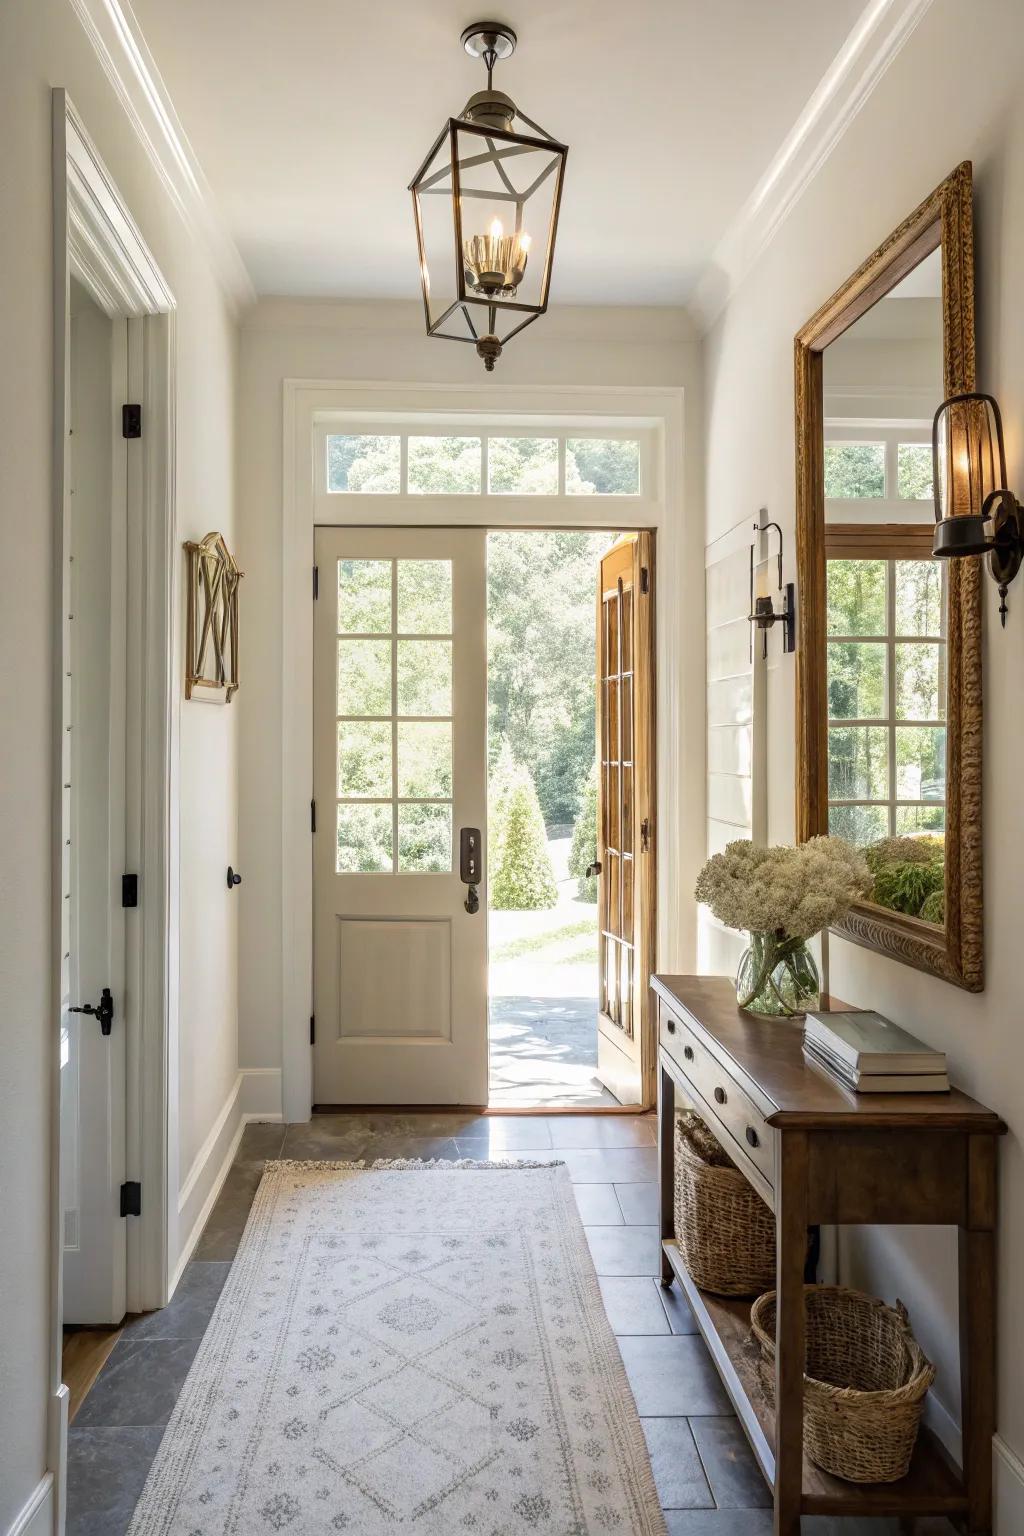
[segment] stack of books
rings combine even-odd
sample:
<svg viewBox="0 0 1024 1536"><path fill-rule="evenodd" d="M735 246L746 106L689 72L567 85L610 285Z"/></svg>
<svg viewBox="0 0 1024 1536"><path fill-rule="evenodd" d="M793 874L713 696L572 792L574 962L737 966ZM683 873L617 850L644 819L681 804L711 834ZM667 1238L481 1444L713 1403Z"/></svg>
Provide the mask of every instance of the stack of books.
<svg viewBox="0 0 1024 1536"><path fill-rule="evenodd" d="M949 1092L945 1053L932 1050L909 1033L877 1013L868 1010L830 1013L807 1013L802 1047L806 1058L826 1071L846 1088L862 1093Z"/></svg>

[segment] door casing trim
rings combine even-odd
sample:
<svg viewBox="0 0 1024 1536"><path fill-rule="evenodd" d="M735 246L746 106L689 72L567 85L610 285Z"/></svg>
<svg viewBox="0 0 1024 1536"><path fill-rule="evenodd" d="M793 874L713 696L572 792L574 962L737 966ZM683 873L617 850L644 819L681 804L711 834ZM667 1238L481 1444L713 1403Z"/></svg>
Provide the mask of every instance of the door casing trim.
<svg viewBox="0 0 1024 1536"><path fill-rule="evenodd" d="M122 1014L126 1030L126 1176L140 1179L146 1192L141 1217L132 1219L127 1235L127 1307L130 1312L162 1306L168 1299L172 1170L177 1168L177 1147L170 1145L176 1112L177 1007L177 706L173 683L177 630L174 615L176 528L175 503L175 299L65 89L52 91L53 157L53 607L51 860L52 878L50 958L50 1385L49 1457L55 1485L55 1532L64 1530L67 1439L66 1390L61 1386L63 1249L60 1185L60 1018L62 795L64 578L67 548L67 434L69 403L70 279L76 277L105 315L128 319L129 390L144 405L145 431L138 454L129 457L127 476L128 527L126 612L128 659L125 791L128 859L139 872L142 897L135 921L126 923L126 967L138 1004Z"/></svg>
<svg viewBox="0 0 1024 1536"><path fill-rule="evenodd" d="M312 1106L312 1064L308 1022L311 1011L313 904L309 808L312 780L313 660L311 605L314 527L318 524L450 526L471 521L487 527L616 527L624 521L623 498L570 497L530 498L527 522L521 500L510 509L508 497L466 497L456 518L446 498L406 497L400 513L393 498L317 496L312 472L314 432L323 417L387 418L390 414L481 418L480 389L391 381L283 380L282 646L280 684L282 733L281 855L282 1093L284 1118L292 1123L309 1120ZM487 415L496 420L527 415L539 421L584 416L611 426L617 418L643 423L657 433L660 462L655 497L636 498L626 521L657 532L659 555L658 631L656 640L657 826L663 830L659 845L657 967L690 970L696 961L696 923L685 921L685 900L704 853L704 750L687 762L683 749L695 730L704 737L704 653L688 641L687 624L694 616L694 592L686 602L686 577L703 571L703 520L699 509L684 506L683 451L684 393L681 388L508 386L486 391Z"/></svg>

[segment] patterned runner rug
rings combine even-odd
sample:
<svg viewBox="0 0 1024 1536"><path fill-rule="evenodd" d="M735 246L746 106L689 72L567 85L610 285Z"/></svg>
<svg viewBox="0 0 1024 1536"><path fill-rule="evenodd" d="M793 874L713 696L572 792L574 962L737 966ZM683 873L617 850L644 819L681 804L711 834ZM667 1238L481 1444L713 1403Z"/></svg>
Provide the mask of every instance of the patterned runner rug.
<svg viewBox="0 0 1024 1536"><path fill-rule="evenodd" d="M383 1536L400 1530L437 1536L666 1536L642 1431L604 1305L564 1165L382 1163L369 1168L335 1163L270 1162L256 1197L241 1248L167 1428L128 1536L337 1536Z"/></svg>

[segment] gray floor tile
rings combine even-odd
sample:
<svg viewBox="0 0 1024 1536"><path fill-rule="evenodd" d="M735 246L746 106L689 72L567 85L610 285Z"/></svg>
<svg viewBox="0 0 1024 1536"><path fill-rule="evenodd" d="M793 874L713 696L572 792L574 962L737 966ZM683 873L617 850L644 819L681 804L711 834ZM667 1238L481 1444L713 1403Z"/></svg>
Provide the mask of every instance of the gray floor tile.
<svg viewBox="0 0 1024 1536"><path fill-rule="evenodd" d="M465 1130L456 1132L455 1138L467 1156L485 1156L499 1154L503 1149L552 1152L552 1140L548 1122L541 1116L488 1116L477 1121Z"/></svg>
<svg viewBox="0 0 1024 1536"><path fill-rule="evenodd" d="M688 1509L713 1508L715 1503L687 1420L680 1418L646 1418L641 1420L647 1443L658 1493L663 1509Z"/></svg>
<svg viewBox="0 0 1024 1536"><path fill-rule="evenodd" d="M67 1493L68 1508L66 1528L67 1536L122 1536L127 1529L153 1459L163 1436L163 1427L133 1428L81 1428L77 1419L68 1432Z"/></svg>
<svg viewBox="0 0 1024 1536"><path fill-rule="evenodd" d="M438 1136L413 1136L397 1135L376 1137L366 1144L363 1155L368 1165L377 1159L405 1159L454 1161L461 1157L474 1154L461 1152L455 1139Z"/></svg>
<svg viewBox="0 0 1024 1536"><path fill-rule="evenodd" d="M121 1337L75 1418L75 1428L145 1427L166 1424L199 1345L199 1339L137 1340Z"/></svg>
<svg viewBox="0 0 1024 1536"><path fill-rule="evenodd" d="M228 1261L233 1259L245 1227L254 1197L264 1173L264 1160L235 1164L230 1171L193 1254L194 1261Z"/></svg>
<svg viewBox="0 0 1024 1536"><path fill-rule="evenodd" d="M278 1158L281 1154L287 1127L284 1123L263 1123L253 1122L245 1126L236 1156L235 1161L240 1162Z"/></svg>
<svg viewBox="0 0 1024 1536"><path fill-rule="evenodd" d="M559 1155L563 1156L574 1182L589 1183L611 1182L634 1183L656 1182L658 1174L658 1151L652 1146L635 1148L561 1149Z"/></svg>
<svg viewBox="0 0 1024 1536"><path fill-rule="evenodd" d="M674 1281L670 1287L659 1287L661 1299L668 1319L671 1331L676 1334L695 1334L699 1332L697 1323L689 1304L678 1283Z"/></svg>
<svg viewBox="0 0 1024 1536"><path fill-rule="evenodd" d="M658 1229L650 1227L594 1226L585 1229L598 1276L655 1276L660 1271L660 1237Z"/></svg>
<svg viewBox="0 0 1024 1536"><path fill-rule="evenodd" d="M624 1183L615 1186L616 1194L625 1223L629 1225L647 1225L660 1226L660 1192L657 1183Z"/></svg>
<svg viewBox="0 0 1024 1536"><path fill-rule="evenodd" d="M715 1502L720 1508L740 1508L771 1507L771 1495L737 1418L731 1415L719 1418L712 1417L694 1418L691 1427L700 1457L714 1494Z"/></svg>
<svg viewBox="0 0 1024 1536"><path fill-rule="evenodd" d="M137 1318L126 1324L123 1337L135 1340L148 1339L200 1339L204 1333L231 1267L230 1262L193 1261L187 1266L171 1301L166 1307Z"/></svg>
<svg viewBox="0 0 1024 1536"><path fill-rule="evenodd" d="M620 1207L615 1195L614 1186L609 1183L585 1184L575 1183L572 1188L584 1225L603 1225L620 1226L624 1224Z"/></svg>
<svg viewBox="0 0 1024 1536"><path fill-rule="evenodd" d="M359 1160L364 1154L364 1150L372 1135L361 1117L339 1116L314 1116L310 1122L288 1125L281 1154L284 1158L297 1159Z"/></svg>
<svg viewBox="0 0 1024 1536"><path fill-rule="evenodd" d="M644 1417L727 1415L730 1411L729 1402L703 1341L697 1336L679 1336L621 1337L619 1346L639 1413Z"/></svg>
<svg viewBox="0 0 1024 1536"><path fill-rule="evenodd" d="M772 1536L772 1516L770 1511L758 1510L746 1511L716 1510L666 1511L666 1523L668 1536ZM804 1520L804 1531L808 1531L808 1523Z"/></svg>
<svg viewBox="0 0 1024 1536"><path fill-rule="evenodd" d="M582 1115L567 1115L550 1118L552 1144L557 1148L594 1149L605 1147L613 1148L654 1146L656 1141L655 1118L650 1116L607 1115L596 1116Z"/></svg>
<svg viewBox="0 0 1024 1536"><path fill-rule="evenodd" d="M658 1294L658 1282L648 1277L635 1277L607 1276L598 1278L605 1310L614 1333L618 1335L649 1335L669 1333L669 1325Z"/></svg>

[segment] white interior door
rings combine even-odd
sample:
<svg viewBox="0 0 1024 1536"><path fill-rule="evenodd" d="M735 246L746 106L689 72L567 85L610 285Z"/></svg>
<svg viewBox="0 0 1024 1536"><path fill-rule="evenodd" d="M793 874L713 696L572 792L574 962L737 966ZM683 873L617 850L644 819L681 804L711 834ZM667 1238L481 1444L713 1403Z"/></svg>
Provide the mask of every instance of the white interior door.
<svg viewBox="0 0 1024 1536"><path fill-rule="evenodd" d="M108 319L73 282L70 331L70 430L66 453L66 542L62 786L63 869L61 1001L61 1191L64 1247L63 1312L66 1323L107 1324L119 1322L125 1314L125 1223L120 1214L120 1188L125 1176L125 935L121 888L125 842L125 683L124 656L127 444L121 434L120 407L127 398L127 322ZM103 1033L106 1020L76 1009L100 1006L107 988L114 1008L109 1033Z"/></svg>
<svg viewBox="0 0 1024 1536"><path fill-rule="evenodd" d="M314 648L314 1099L317 1104L485 1104L487 1099L486 893L481 841L486 829L486 534L480 529L320 529L315 533L318 580ZM461 877L460 840L464 828L476 836L476 901Z"/></svg>

